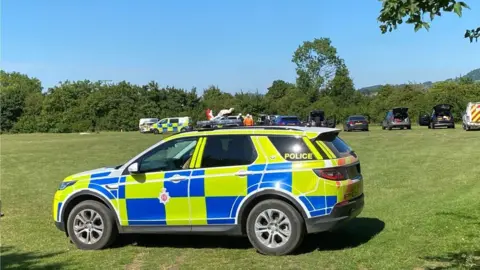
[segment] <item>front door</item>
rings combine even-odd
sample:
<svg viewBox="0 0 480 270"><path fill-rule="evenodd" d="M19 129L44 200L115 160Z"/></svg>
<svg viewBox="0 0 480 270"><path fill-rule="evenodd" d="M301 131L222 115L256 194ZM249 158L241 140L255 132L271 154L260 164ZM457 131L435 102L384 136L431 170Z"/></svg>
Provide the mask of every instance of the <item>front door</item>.
<svg viewBox="0 0 480 270"><path fill-rule="evenodd" d="M190 225L190 211L188 195L189 181L192 170L189 167L189 163L197 145L198 137L188 137L184 138L175 139L165 142L148 152L137 160L140 173L132 174L126 173L125 177L122 177L120 194L124 193L126 215L121 213L122 219L127 219L130 226L141 225L148 225L152 226L161 225Z"/></svg>

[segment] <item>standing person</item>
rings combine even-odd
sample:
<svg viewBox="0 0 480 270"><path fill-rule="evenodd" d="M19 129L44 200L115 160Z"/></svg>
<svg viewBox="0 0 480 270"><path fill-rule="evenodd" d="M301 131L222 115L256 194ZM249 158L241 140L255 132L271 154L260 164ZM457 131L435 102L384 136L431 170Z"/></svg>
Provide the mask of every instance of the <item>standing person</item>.
<svg viewBox="0 0 480 270"><path fill-rule="evenodd" d="M253 122L254 124L252 116L249 114L247 114L245 119L244 120L244 125L247 126L253 126Z"/></svg>

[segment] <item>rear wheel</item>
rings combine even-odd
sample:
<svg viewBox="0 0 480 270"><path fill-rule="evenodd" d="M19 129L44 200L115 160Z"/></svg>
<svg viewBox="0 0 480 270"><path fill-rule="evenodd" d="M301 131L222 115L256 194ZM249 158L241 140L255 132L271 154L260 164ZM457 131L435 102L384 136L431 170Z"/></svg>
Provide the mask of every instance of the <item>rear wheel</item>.
<svg viewBox="0 0 480 270"><path fill-rule="evenodd" d="M294 207L287 203L276 199L271 199L260 202L252 209L248 216L246 227L247 235L251 243L260 253L268 255L285 255L294 251L302 243L305 232L304 221L301 215Z"/></svg>
<svg viewBox="0 0 480 270"><path fill-rule="evenodd" d="M407 126L407 129L410 130L411 130L411 126Z"/></svg>
<svg viewBox="0 0 480 270"><path fill-rule="evenodd" d="M392 127L390 126L389 125L388 130L392 130Z"/></svg>
<svg viewBox="0 0 480 270"><path fill-rule="evenodd" d="M179 131L181 132L185 132L186 130L186 128L183 128Z"/></svg>
<svg viewBox="0 0 480 270"><path fill-rule="evenodd" d="M117 230L115 227L114 218L110 210L103 204L99 202L91 200L87 200L76 205L69 214L67 222L67 227L68 233L72 241L79 249L88 250L95 250L102 249L110 245L115 239L117 235Z"/></svg>

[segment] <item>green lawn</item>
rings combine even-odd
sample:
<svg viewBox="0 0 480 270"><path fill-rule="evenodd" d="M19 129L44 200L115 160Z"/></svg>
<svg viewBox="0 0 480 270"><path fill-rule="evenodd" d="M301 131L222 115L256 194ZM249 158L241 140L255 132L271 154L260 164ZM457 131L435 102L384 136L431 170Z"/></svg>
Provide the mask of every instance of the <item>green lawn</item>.
<svg viewBox="0 0 480 270"><path fill-rule="evenodd" d="M6 214L1 219L1 259L2 269L60 268L65 269L191 269L259 269L263 268L306 269L423 269L428 266L437 269L480 269L480 132L466 132L458 128L429 130L425 127L413 127L412 130L382 131L379 127L367 132L340 133L342 137L356 150L360 157L365 184L366 203L363 213L341 232L319 234L308 237L298 254L284 257L270 257L257 254L246 239L222 237L154 236L125 236L110 249L90 252L77 250L54 225L51 211L54 192L63 178L74 173L107 165L123 163L161 138L155 135L134 133L69 134L1 135L1 191L2 211Z"/></svg>

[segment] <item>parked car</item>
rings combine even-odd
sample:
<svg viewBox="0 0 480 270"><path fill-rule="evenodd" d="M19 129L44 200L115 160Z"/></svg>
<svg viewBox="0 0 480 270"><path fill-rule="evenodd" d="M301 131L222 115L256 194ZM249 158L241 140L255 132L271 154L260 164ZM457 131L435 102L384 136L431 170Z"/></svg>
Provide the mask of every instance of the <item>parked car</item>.
<svg viewBox="0 0 480 270"><path fill-rule="evenodd" d="M140 133L148 133L152 131L151 126L159 121L159 119L157 118L141 118L139 121L139 129Z"/></svg>
<svg viewBox="0 0 480 270"><path fill-rule="evenodd" d="M97 250L107 247L113 243L118 234L138 233L227 235L246 236L259 252L270 255L282 255L292 253L302 242L304 235L333 230L347 223L361 213L364 206L363 179L358 157L348 144L338 136L340 130L327 128L289 127L237 127L233 136L230 129L215 129L178 133L163 139L121 165L114 167L105 167L68 176L60 185L53 198L53 218L58 229L65 232L77 248L87 250Z"/></svg>
<svg viewBox="0 0 480 270"><path fill-rule="evenodd" d="M301 126L301 122L297 116L284 116L278 115L277 117L276 115L274 125L281 126L285 125L288 126Z"/></svg>
<svg viewBox="0 0 480 270"><path fill-rule="evenodd" d="M162 119L156 123L151 126L151 132L155 134L160 134L168 132L182 132L189 131L193 129L190 117L168 117L170 118L166 118Z"/></svg>
<svg viewBox="0 0 480 270"><path fill-rule="evenodd" d="M335 128L336 126L336 117L334 116L329 118L325 117L325 114L323 110L314 110L309 113L306 123L306 126L313 127L326 127Z"/></svg>
<svg viewBox="0 0 480 270"><path fill-rule="evenodd" d="M348 132L351 131L355 130L368 131L369 129L369 125L368 121L365 116L361 115L353 115L348 117L345 121L343 125L343 130Z"/></svg>
<svg viewBox="0 0 480 270"><path fill-rule="evenodd" d="M198 121L197 124L197 128L217 128L226 127L239 126L243 126L243 121L236 116L232 116L224 115L225 116L221 116L211 119L213 120Z"/></svg>
<svg viewBox="0 0 480 270"><path fill-rule="evenodd" d="M393 128L397 128L404 129L404 128L411 129L411 122L409 118L408 112L408 108L406 107L397 107L388 111L383 121L382 122L382 129L385 130L385 129L392 130Z"/></svg>
<svg viewBox="0 0 480 270"><path fill-rule="evenodd" d="M419 126L429 126L430 124L430 115L427 113L422 113L419 115L418 122Z"/></svg>
<svg viewBox="0 0 480 270"><path fill-rule="evenodd" d="M467 105L466 110L463 115L462 120L463 124L462 122L463 129L468 131L474 129L480 129L480 102L469 102Z"/></svg>
<svg viewBox="0 0 480 270"><path fill-rule="evenodd" d="M456 128L455 127L454 118L451 112L452 106L448 104L439 104L433 107L433 109L432 116L431 116L429 128L434 129L438 127Z"/></svg>

